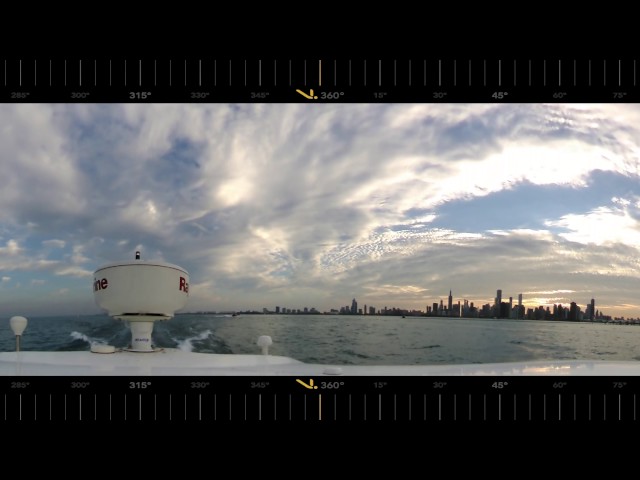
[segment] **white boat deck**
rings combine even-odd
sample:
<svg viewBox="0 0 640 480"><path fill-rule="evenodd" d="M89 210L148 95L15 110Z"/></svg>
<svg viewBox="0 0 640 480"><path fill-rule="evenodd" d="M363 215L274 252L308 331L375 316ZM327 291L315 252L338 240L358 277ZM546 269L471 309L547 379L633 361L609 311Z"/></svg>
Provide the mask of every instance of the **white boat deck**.
<svg viewBox="0 0 640 480"><path fill-rule="evenodd" d="M590 376L640 376L640 362L630 361L590 361L564 360L455 365L401 365L367 366L307 364L288 357L267 355L215 354L187 352L175 349L164 349L153 353L140 353L121 351L109 354L100 354L87 351L57 352L24 351L18 352L0 352L0 376L302 376L309 377L326 375L334 377L345 376Z"/></svg>

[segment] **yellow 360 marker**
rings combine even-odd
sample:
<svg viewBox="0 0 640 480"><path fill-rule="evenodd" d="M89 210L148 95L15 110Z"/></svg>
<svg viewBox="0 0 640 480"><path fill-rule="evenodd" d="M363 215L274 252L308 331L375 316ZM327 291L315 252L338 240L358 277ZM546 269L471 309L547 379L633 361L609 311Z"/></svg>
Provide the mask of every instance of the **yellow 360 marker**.
<svg viewBox="0 0 640 480"><path fill-rule="evenodd" d="M313 379L310 379L309 384L308 384L303 381L299 379L296 379L296 381L306 388L309 389L316 389L318 388L314 383Z"/></svg>
<svg viewBox="0 0 640 480"><path fill-rule="evenodd" d="M308 94L299 89L296 89L296 92L308 99L316 99L319 97L315 96L314 95L314 90L312 89L310 89L310 93Z"/></svg>

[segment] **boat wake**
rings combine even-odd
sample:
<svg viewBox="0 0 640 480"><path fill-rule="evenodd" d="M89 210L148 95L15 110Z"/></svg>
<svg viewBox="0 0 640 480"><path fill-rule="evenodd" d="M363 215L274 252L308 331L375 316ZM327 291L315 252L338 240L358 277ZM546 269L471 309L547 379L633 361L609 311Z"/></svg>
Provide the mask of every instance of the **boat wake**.
<svg viewBox="0 0 640 480"><path fill-rule="evenodd" d="M176 343L178 349L184 351L188 352L192 352L194 347L193 342L196 341L203 341L208 339L212 334L212 330L206 330L201 333L195 336L181 340L171 337Z"/></svg>
<svg viewBox="0 0 640 480"><path fill-rule="evenodd" d="M108 342L105 340L96 338L92 338L80 332L75 331L71 331L70 336L75 340L81 340L91 345L100 344L105 344Z"/></svg>
<svg viewBox="0 0 640 480"><path fill-rule="evenodd" d="M70 343L60 347L58 350L65 351L69 351L82 350L86 349L86 345L92 346L95 345L104 345L108 343L108 341L103 339L92 337L77 331L73 331L69 334L72 339Z"/></svg>

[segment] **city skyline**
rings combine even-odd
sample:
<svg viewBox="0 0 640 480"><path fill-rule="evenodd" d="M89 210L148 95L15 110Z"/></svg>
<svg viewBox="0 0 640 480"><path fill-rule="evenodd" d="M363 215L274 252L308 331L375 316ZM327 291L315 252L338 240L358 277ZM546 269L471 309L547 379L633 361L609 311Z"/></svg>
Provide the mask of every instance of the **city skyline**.
<svg viewBox="0 0 640 480"><path fill-rule="evenodd" d="M165 261L182 266L190 272L189 310L261 309L266 305L309 305L327 311L354 297L372 305L424 309L432 298L449 303L447 292L453 287L455 298L485 304L494 300L490 285L502 287L504 298L521 294L530 305L577 304L584 308L594 297L609 316L639 317L640 309L640 107L632 104L0 104L0 169L3 181L0 197L0 316L99 313L92 294L93 272L105 263L131 259L139 249L143 259Z"/></svg>
<svg viewBox="0 0 640 480"><path fill-rule="evenodd" d="M513 303L513 297L509 296L509 302L502 301L502 289L498 289L493 303L481 304L469 299L458 299L455 304L452 294L452 290L449 291L448 302L446 306L443 299L426 306L424 310L406 309L401 306L393 305L376 306L364 304L364 308L358 308L359 302L353 297L351 304L323 311L310 306L296 307L276 305L273 310L266 307L262 307L262 313L286 314L290 313L297 314L346 314L369 315L404 314L423 314L427 316L479 318L507 318L516 319L535 318L537 309L543 314L551 312L556 320L556 311L567 311L567 320L577 320L616 319L621 317L614 317L596 308L596 303L594 298L583 306L573 301L564 304L534 305L523 302L522 294L518 294L517 304ZM627 319L636 319L640 321L640 317L627 317ZM245 310L254 313L261 313L256 310ZM570 318L568 314L569 310L574 317Z"/></svg>

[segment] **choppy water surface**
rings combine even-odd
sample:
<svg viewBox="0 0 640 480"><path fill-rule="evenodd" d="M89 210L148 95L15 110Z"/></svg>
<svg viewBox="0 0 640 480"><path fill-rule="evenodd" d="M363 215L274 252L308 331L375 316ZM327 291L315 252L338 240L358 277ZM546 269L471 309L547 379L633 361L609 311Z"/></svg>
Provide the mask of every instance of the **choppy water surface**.
<svg viewBox="0 0 640 480"><path fill-rule="evenodd" d="M260 353L255 341L261 335L270 335L275 343L270 350L271 354L289 356L308 363L371 365L488 363L496 362L557 359L640 360L640 326L616 325L598 323L409 317L298 315L241 315L234 317L207 315L179 315L169 321L156 323L152 340L157 346L212 353ZM126 347L131 336L125 324L105 316L31 318L21 341L22 350L89 350L91 343L106 343L120 347ZM7 318L0 318L0 351L13 350L16 344Z"/></svg>

